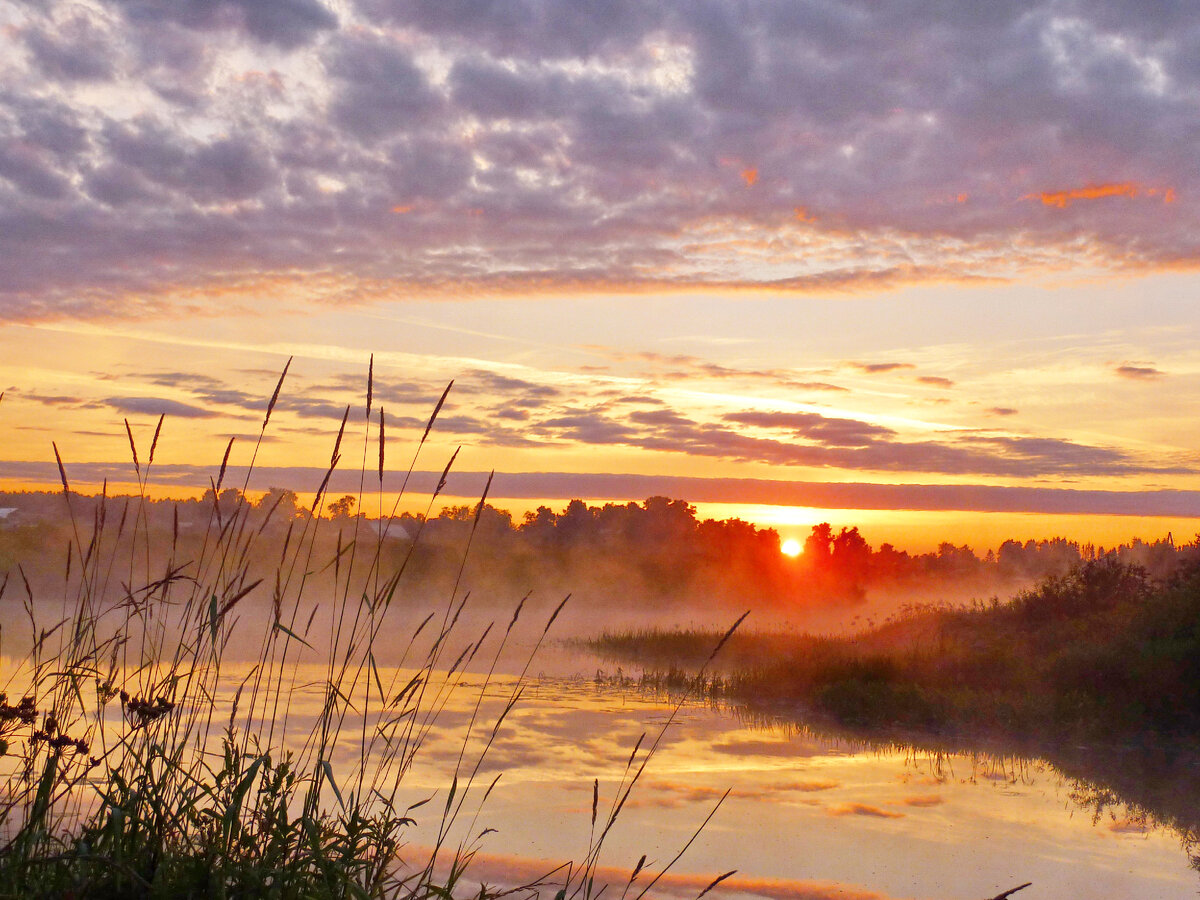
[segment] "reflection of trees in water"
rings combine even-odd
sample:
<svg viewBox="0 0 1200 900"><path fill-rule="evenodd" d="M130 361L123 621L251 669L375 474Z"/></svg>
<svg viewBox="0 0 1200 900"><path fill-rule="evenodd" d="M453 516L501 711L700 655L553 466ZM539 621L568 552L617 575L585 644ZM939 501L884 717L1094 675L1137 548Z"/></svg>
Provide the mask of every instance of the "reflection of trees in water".
<svg viewBox="0 0 1200 900"><path fill-rule="evenodd" d="M936 739L911 732L905 735L845 727L825 719L811 718L807 712L768 710L708 697L705 704L719 709L747 728L822 746L832 753L901 756L905 764L943 784L987 780L1030 786L1044 779L1053 779L1066 787L1066 796L1075 808L1089 814L1095 826L1105 820L1141 831L1167 830L1177 835L1193 869L1200 873L1200 743L1187 739L1173 740L1147 735L1139 742L1082 745L1057 742L1032 734L1019 739L990 735L978 738Z"/></svg>
<svg viewBox="0 0 1200 900"><path fill-rule="evenodd" d="M1200 748L1194 744L1174 746L1168 744L1149 747L1120 747L1091 752L1069 747L1054 763L1074 781L1069 797L1077 806L1090 812L1096 823L1106 817L1147 828L1165 828L1177 833L1193 869L1200 873Z"/></svg>

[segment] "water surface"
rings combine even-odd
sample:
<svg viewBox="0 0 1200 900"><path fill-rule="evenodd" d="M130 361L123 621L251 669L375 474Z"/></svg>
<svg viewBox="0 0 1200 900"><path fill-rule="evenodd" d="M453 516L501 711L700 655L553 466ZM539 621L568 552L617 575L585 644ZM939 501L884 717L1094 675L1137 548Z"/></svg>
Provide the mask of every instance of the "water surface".
<svg viewBox="0 0 1200 900"><path fill-rule="evenodd" d="M734 868L739 874L721 886L723 893L773 897L985 898L1029 880L1021 898L1193 898L1200 884L1177 833L1142 820L1119 803L1098 815L1084 803L1087 791L1046 762L988 755L927 753L899 746L881 750L788 725L772 727L698 704L681 708L613 827L602 858L616 878L645 854L660 867L684 845L727 789L729 797L666 881L667 890L694 897L714 876ZM476 875L493 883L585 856L589 843L593 779L598 779L601 824L617 793L631 752L644 732L643 750L662 730L674 707L637 691L585 678L545 677L533 680L491 747L481 773L503 773L476 824L497 829L482 840ZM482 687L468 677L454 696L403 788L411 801L446 789L462 746L462 727ZM508 678L487 686L483 718L497 714L512 690ZM428 839L419 829L413 841Z"/></svg>

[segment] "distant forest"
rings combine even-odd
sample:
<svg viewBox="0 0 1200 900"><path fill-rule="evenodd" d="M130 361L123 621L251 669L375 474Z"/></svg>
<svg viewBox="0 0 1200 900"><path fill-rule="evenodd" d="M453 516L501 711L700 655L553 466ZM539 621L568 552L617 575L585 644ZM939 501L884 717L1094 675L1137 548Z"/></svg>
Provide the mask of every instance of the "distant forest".
<svg viewBox="0 0 1200 900"><path fill-rule="evenodd" d="M610 604L689 604L700 608L748 605L765 611L854 605L873 591L936 594L949 587L981 595L1007 592L1048 576L1065 574L1080 562L1106 558L1142 567L1155 578L1169 574L1184 560L1200 555L1197 543L1176 544L1171 538L1107 548L1060 538L1006 542L982 555L967 546L943 542L934 553L911 554L886 543L873 548L854 527L836 530L825 522L813 527L796 559L781 554L779 533L738 519L697 519L695 507L684 501L652 496L643 502L592 506L573 499L560 513L543 506L519 519L490 505L451 506L432 518L408 514L380 520L355 513L356 499L348 494L327 504L319 520L299 504L296 493L275 487L264 495L243 497L235 488L208 492L202 499L146 501L133 497L70 496L77 529L85 536L102 511L107 521L106 533L144 541L158 565L183 563L219 515L224 522L237 510L257 536L254 552L268 574L289 542L304 536L314 544L313 559L323 564L352 544L370 546L394 564L405 563L408 590L442 597L452 589L470 542L462 585L505 602L531 592L573 594ZM54 574L65 566L65 549L75 533L61 492L0 492L0 508L16 509L0 522L0 574L17 571L52 591Z"/></svg>

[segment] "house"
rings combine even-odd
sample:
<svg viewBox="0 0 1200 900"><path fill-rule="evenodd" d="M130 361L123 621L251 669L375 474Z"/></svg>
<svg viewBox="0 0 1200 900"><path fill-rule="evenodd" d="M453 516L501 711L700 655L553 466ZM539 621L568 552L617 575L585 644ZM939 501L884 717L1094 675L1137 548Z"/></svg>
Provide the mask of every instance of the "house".
<svg viewBox="0 0 1200 900"><path fill-rule="evenodd" d="M414 538L405 523L398 517L364 521L365 526L377 535L383 534L392 539L396 539L405 542L412 542Z"/></svg>

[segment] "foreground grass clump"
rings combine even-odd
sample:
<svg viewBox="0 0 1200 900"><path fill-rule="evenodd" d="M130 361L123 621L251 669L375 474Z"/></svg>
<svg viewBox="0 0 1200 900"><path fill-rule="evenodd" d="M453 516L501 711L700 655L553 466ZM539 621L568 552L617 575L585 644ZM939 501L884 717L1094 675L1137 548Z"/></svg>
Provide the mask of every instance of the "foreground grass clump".
<svg viewBox="0 0 1200 900"><path fill-rule="evenodd" d="M144 461L126 424L140 498L122 502L103 497L82 517L61 458L59 468L72 534L54 595L44 597L32 587L47 582L20 569L0 583L0 603L25 615L33 635L25 654L0 658L0 898L441 898L465 891L481 898L538 893L548 883L559 897L588 900L605 835L659 742L633 756L612 815L597 828L582 865L551 870L544 880L495 890L460 885L484 834L474 818L496 782L478 783L485 757L523 688L524 673L566 600L561 601L535 635L520 678L495 687L508 695L498 719L483 722L479 705L524 610L525 600L476 634L460 635L466 598L456 582L441 608L417 620L402 601L401 581L419 534L404 543L408 553L383 553L388 534L368 529L357 517L337 524L324 516L326 487L339 461L350 415L348 407L312 509L286 520L284 539L267 544L278 560L268 577L255 577L262 536L276 527L281 502L253 505L244 498L258 445L240 491L222 491L232 440L212 486L208 523L202 534L180 535L178 517L168 546L153 546L144 500L162 423L161 418ZM402 784L462 674L472 664L479 698L461 736L462 748L445 792L403 805ZM382 496L386 456L384 412L374 407L368 374L359 500L376 479ZM425 848L407 848L406 840L423 814ZM260 444L287 374L286 366L261 424ZM248 663L229 652L232 645L255 648ZM418 455L443 403L443 394L417 447ZM2 635L10 647L14 628L6 621ZM376 658L386 644L388 666Z"/></svg>
<svg viewBox="0 0 1200 900"><path fill-rule="evenodd" d="M738 634L728 648L726 672L701 686L715 694L760 705L798 702L843 724L876 728L897 726L931 732L993 731L1037 734L1064 739L1078 737L1115 739L1127 736L1200 737L1200 564L1186 563L1170 578L1156 582L1139 568L1104 558L1084 563L1062 577L1054 577L1004 603L994 601L965 608L918 611L852 638L823 638L805 635ZM679 672L712 636L699 632L608 634L593 642L594 649L618 659L638 661L652 670L645 681L670 688L688 682Z"/></svg>
<svg viewBox="0 0 1200 900"><path fill-rule="evenodd" d="M322 483L310 515L290 522L271 585L249 576L257 541L277 510L252 507L238 491L232 504L221 490L230 448L214 482L209 520L200 541L180 542L177 523L169 548L151 547L143 499L160 432L157 428L144 464L128 428L141 502L117 504L101 498L88 522L77 520L65 467L58 461L72 530L58 598L36 596L23 569L3 587L19 579L34 639L26 657L6 661L6 689L0 696L0 765L6 780L0 803L0 895L12 897L299 897L445 896L473 851L469 843L451 847L443 860L441 842L422 860L402 860L399 853L413 810L396 808L398 790L453 679L434 674L446 668L460 602L451 596L441 622L401 623L412 651L422 630L430 636L408 670L393 668L385 685L373 649L394 604L400 573L380 570L383 536L355 530L338 538L334 560L314 559L325 497ZM324 673L309 692L320 699L316 714L294 723L301 663ZM226 675L226 649L235 630L259 647L255 663ZM381 484L385 463L384 412L372 408L369 383L363 451L376 438ZM470 767L445 804L438 833L445 837L474 785ZM332 594L311 598L306 588L313 572L327 565L335 571ZM242 617L251 596L271 597L256 638L247 638L255 616ZM481 649L476 639L449 666L451 676ZM336 754L340 739L358 736L358 754ZM349 408L331 456L329 474L338 464ZM262 424L264 434L287 372L286 366Z"/></svg>

